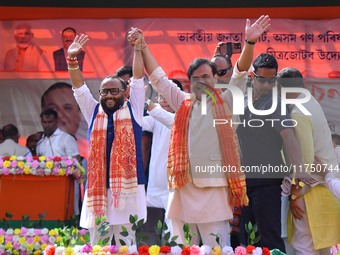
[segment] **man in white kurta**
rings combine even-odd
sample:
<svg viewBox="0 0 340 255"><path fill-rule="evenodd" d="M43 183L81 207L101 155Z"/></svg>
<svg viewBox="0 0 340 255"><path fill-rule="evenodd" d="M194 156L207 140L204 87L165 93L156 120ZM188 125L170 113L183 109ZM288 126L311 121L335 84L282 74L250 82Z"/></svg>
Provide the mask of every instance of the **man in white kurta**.
<svg viewBox="0 0 340 255"><path fill-rule="evenodd" d="M212 166L222 166L222 158L218 135L216 129L212 126L213 120L213 104L212 100L208 98L206 106L207 106L206 115L202 115L201 106L201 97L202 93L196 85L198 81L214 86L216 82L214 76L217 71L215 65L207 60L201 59L195 59L191 64L188 71L189 78L195 80L193 88L196 98L191 109L189 123L187 141L187 150L190 167L189 171L191 178L191 182L187 183L179 189L175 189L169 199L168 217L172 220L174 235L178 235L178 243L186 243L183 232L183 225L188 222L191 230L196 233L192 240L191 244L199 244L200 236L204 245L213 246L217 245L215 238L211 233L218 235L220 238L220 245L225 247L229 242L229 221L233 216L232 209L228 202L228 185L225 173L221 172L212 174L205 170ZM146 70L150 75L150 80L152 85L157 92L165 97L170 106L176 111L181 107L183 102L189 97L189 93L184 92L179 89L176 84L171 81L156 61L147 47L143 47L143 59ZM246 32L246 36L248 43L245 44L244 53L247 57L243 58L244 62L238 64L240 71L247 71L251 63L254 45L256 40L269 26L268 16L263 16L250 27L250 20L247 21ZM229 99L230 91L227 90L221 94L221 98L231 107L232 103ZM247 73L243 73L240 78L234 81L234 85L245 85L244 79ZM131 37L141 34L140 30L136 29L132 33Z"/></svg>

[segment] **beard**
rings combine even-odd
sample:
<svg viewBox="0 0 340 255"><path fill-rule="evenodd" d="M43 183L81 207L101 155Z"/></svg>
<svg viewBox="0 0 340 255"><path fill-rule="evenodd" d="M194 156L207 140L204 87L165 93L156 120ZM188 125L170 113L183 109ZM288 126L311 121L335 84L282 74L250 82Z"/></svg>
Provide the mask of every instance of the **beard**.
<svg viewBox="0 0 340 255"><path fill-rule="evenodd" d="M114 104L111 108L109 105L108 107L106 101L109 99L101 99L100 102L102 107L105 112L108 112L113 113L119 109L123 104L124 102L124 98L113 98L112 101L113 99L115 103Z"/></svg>

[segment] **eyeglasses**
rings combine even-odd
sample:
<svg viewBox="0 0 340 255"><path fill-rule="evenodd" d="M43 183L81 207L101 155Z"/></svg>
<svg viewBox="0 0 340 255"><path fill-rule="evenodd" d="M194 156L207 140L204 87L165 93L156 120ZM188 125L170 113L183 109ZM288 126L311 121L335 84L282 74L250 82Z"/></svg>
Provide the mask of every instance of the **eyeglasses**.
<svg viewBox="0 0 340 255"><path fill-rule="evenodd" d="M166 98L160 95L157 96L155 96L156 101L157 100L161 100Z"/></svg>
<svg viewBox="0 0 340 255"><path fill-rule="evenodd" d="M222 69L217 71L217 75L220 76L220 77L225 75L232 67L232 66L229 67L225 69Z"/></svg>
<svg viewBox="0 0 340 255"><path fill-rule="evenodd" d="M259 83L264 84L267 82L270 84L272 84L276 82L277 78L277 76L273 77L264 77L258 76L254 71L253 73L256 79Z"/></svg>
<svg viewBox="0 0 340 255"><path fill-rule="evenodd" d="M110 91L110 94L114 96L119 94L121 92L125 92L125 89L117 88L111 88L109 89L103 89L99 90L99 94L102 96L107 96Z"/></svg>

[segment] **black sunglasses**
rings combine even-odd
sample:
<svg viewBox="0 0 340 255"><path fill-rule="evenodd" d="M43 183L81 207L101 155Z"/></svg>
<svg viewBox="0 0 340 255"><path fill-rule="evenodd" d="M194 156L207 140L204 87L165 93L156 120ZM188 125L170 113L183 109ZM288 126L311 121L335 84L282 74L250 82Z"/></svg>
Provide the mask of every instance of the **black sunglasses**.
<svg viewBox="0 0 340 255"><path fill-rule="evenodd" d="M226 69L222 69L217 71L217 75L220 76L220 77L225 75L232 67L231 65L230 67L229 67Z"/></svg>
<svg viewBox="0 0 340 255"><path fill-rule="evenodd" d="M264 84L267 82L270 84L272 84L276 82L277 78L277 76L273 77L264 77L258 76L254 71L253 73L256 79L259 83Z"/></svg>
<svg viewBox="0 0 340 255"><path fill-rule="evenodd" d="M110 94L114 96L120 94L118 93L123 92L126 90L119 88L111 88L109 89L103 89L99 90L99 94L102 96L107 96L110 91Z"/></svg>

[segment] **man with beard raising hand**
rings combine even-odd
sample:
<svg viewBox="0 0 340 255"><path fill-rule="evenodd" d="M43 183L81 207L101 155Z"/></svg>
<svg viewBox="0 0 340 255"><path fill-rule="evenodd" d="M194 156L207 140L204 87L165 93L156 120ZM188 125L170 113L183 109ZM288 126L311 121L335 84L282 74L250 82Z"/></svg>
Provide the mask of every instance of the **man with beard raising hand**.
<svg viewBox="0 0 340 255"><path fill-rule="evenodd" d="M68 69L74 92L75 98L89 127L88 188L85 194L80 222L80 226L89 229L91 242L94 246L100 239L110 238L109 244L114 234L117 246L120 238L129 246L131 240L135 241L131 233L132 226L129 222L129 215L138 215L138 219L146 219L145 182L141 150L142 134L142 121L145 97L143 75L143 64L138 62L143 61L141 57L135 57L142 52L138 48L140 39L136 39L135 44L133 71L134 77L131 78L130 89L130 99L128 100L123 96L127 85L125 81L116 76L108 76L101 81L99 92L100 97L97 103L86 84L78 65L77 56L89 39L87 35L76 36L68 51ZM99 237L94 218L106 216L109 224L109 230L107 236ZM123 224L128 229L130 236L122 237L119 233Z"/></svg>

